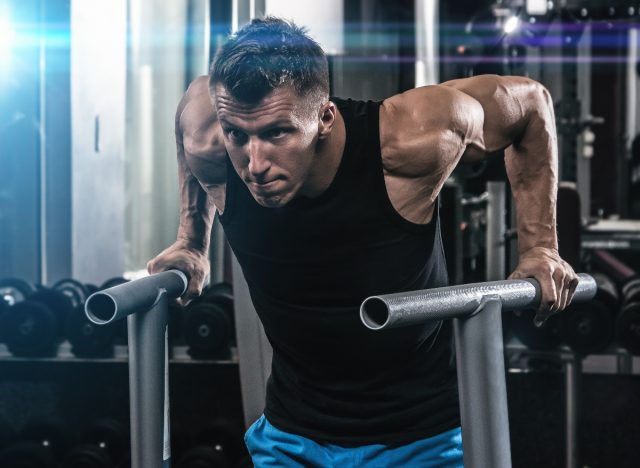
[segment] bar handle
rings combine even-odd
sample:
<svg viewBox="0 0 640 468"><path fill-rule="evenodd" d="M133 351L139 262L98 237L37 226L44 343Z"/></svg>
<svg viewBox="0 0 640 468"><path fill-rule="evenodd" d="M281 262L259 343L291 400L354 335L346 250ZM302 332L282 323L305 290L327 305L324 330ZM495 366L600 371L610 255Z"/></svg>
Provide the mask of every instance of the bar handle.
<svg viewBox="0 0 640 468"><path fill-rule="evenodd" d="M179 270L168 270L163 272L109 288L92 294L85 303L85 313L90 321L99 325L104 325L123 318L136 312L149 310L159 299L161 291L166 292L168 299L178 298L186 291L188 282L187 276Z"/></svg>
<svg viewBox="0 0 640 468"><path fill-rule="evenodd" d="M421 323L428 321L467 317L479 308L484 297L489 296L499 296L503 310L513 310L538 307L541 299L541 289L536 279L518 279L453 286L370 297L363 301L360 308L360 316L364 325L371 330L378 330ZM589 300L595 296L597 285L592 276L585 274L579 274L579 283L572 302L581 302Z"/></svg>

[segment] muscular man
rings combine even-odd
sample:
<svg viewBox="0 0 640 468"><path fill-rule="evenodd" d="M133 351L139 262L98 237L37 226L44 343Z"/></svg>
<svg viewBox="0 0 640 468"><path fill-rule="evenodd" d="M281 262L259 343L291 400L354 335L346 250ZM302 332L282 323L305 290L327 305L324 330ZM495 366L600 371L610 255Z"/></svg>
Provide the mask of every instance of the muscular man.
<svg viewBox="0 0 640 468"><path fill-rule="evenodd" d="M191 277L185 302L199 295L208 269L208 240L214 209L219 213L226 235L247 279L253 301L274 351L265 412L244 437L256 466L458 466L462 464L457 392L449 321L374 332L359 323L358 306L366 296L445 286L447 278L439 227L438 193L460 159L480 158L487 153L506 147L506 167L517 206L519 263L511 278L535 277L542 285L543 299L536 318L538 322L569 305L577 283L577 275L558 255L555 221L557 149L552 101L544 86L524 77L479 76L411 90L376 103L329 98L327 61L322 49L297 26L274 18L255 20L231 37L214 59L209 80L202 76L191 84L178 108L176 120L181 207L178 241L149 263L150 273L177 266Z"/></svg>

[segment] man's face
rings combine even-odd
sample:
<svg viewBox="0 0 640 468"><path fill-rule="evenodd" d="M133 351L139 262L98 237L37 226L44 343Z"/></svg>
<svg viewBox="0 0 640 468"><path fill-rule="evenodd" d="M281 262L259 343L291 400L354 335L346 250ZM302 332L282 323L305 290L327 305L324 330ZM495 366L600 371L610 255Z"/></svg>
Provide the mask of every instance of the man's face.
<svg viewBox="0 0 640 468"><path fill-rule="evenodd" d="M217 84L213 98L219 120L223 130L225 146L236 171L259 204L266 207L280 207L285 205L299 193L303 193L313 164L319 129L319 109L312 111L309 104L289 86L278 87L256 104L248 105L239 102L232 97L222 85Z"/></svg>

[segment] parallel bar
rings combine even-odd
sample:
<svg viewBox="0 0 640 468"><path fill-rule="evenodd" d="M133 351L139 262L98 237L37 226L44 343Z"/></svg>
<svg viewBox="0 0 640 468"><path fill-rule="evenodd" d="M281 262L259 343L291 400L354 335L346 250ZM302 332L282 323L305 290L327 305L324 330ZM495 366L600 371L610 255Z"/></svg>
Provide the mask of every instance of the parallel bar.
<svg viewBox="0 0 640 468"><path fill-rule="evenodd" d="M370 297L361 304L360 315L364 325L373 330L416 324L431 320L440 320L468 316L477 310L485 296L496 295L500 297L503 310L514 310L538 306L540 299L540 288L538 282L532 278L522 280L510 280L479 283ZM594 278L585 274L579 274L580 281L573 300L576 302L589 300L594 297L597 288Z"/></svg>
<svg viewBox="0 0 640 468"><path fill-rule="evenodd" d="M578 445L579 409L580 387L582 362L580 357L575 353L573 357L565 361L565 464L566 468L578 468Z"/></svg>
<svg viewBox="0 0 640 468"><path fill-rule="evenodd" d="M473 284L367 298L361 305L361 319L368 328L375 330L431 321L453 318L463 439L464 463L466 468L511 468L511 458L506 391L501 313L506 310L538 306L540 301L540 286L535 280L527 279ZM577 302L591 299L596 293L596 283L590 275L580 275L580 282L573 300ZM575 398L567 402L567 419L568 425L575 421ZM573 457L574 440L567 441L568 455ZM573 371L567 383L570 391L576 382Z"/></svg>
<svg viewBox="0 0 640 468"><path fill-rule="evenodd" d="M507 468L511 467L511 459L503 347L500 297L488 296L481 304L477 313L466 319L454 319L453 323L455 336L457 368L463 438L464 466L468 468Z"/></svg>
<svg viewBox="0 0 640 468"><path fill-rule="evenodd" d="M89 320L99 325L113 322L134 313L148 310L156 304L160 290L164 290L172 299L178 297L186 291L188 281L185 274L177 270L170 270L122 284L92 294L87 300L85 306L85 311Z"/></svg>
<svg viewBox="0 0 640 468"><path fill-rule="evenodd" d="M147 311L128 315L129 367L129 382L130 396L132 468L160 467L168 468L170 464L169 440L165 435L168 430L168 403L165 399L167 384L167 350L166 333L168 318L167 293L161 292L155 305Z"/></svg>
<svg viewBox="0 0 640 468"><path fill-rule="evenodd" d="M86 301L85 310L87 317L93 322L100 325L127 318L128 324L130 407L131 419L132 468L158 467L169 468L170 464L167 325L168 321L168 300L178 297L183 294L187 287L187 277L179 270L170 270L95 293Z"/></svg>

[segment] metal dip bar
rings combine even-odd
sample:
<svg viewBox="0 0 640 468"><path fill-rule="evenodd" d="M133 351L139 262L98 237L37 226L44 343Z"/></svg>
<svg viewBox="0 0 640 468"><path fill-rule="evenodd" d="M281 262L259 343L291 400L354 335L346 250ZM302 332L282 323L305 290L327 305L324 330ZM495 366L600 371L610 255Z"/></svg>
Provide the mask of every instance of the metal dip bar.
<svg viewBox="0 0 640 468"><path fill-rule="evenodd" d="M488 282L371 297L363 302L360 309L360 317L365 326L373 330L379 330L436 320L453 319L456 348L456 356L463 438L464 464L466 468L502 468L511 467L511 458L509 434L501 315L502 311L538 307L541 298L540 286L535 279ZM572 302L586 301L594 297L596 290L595 280L589 275L579 274L580 281Z"/></svg>
<svg viewBox="0 0 640 468"><path fill-rule="evenodd" d="M132 468L160 467L168 468L170 464L169 428L168 369L167 326L168 320L168 301L182 295L186 290L188 281L186 276L178 270L170 270L94 293L86 300L85 311L89 320L99 325L107 324L127 317L128 325L130 413L131 419Z"/></svg>

